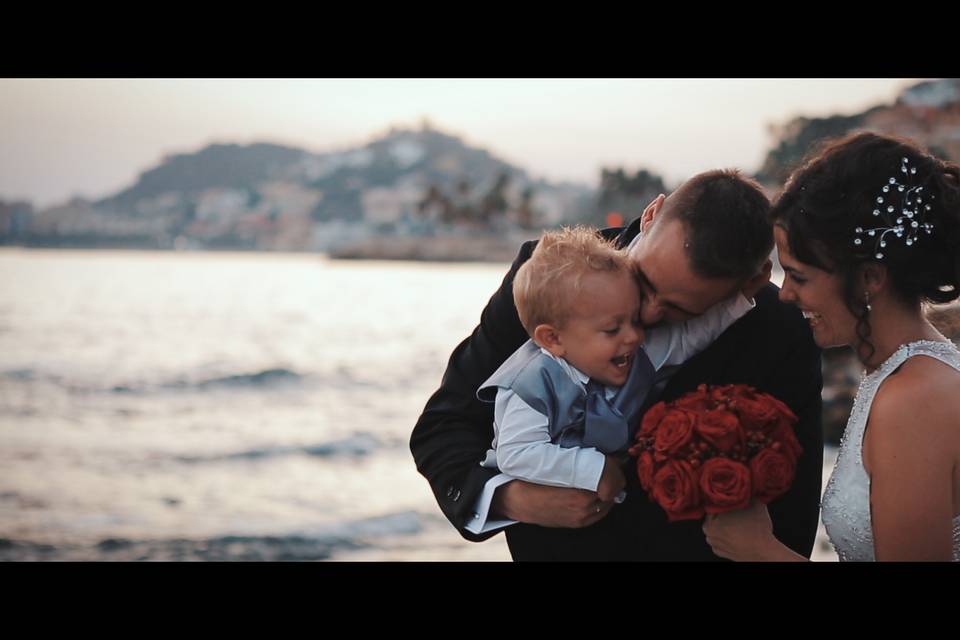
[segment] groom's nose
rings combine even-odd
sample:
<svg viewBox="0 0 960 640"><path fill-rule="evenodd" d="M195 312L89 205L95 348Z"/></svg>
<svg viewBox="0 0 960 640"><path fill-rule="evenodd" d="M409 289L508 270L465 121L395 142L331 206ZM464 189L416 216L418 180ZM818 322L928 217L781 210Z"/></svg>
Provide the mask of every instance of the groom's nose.
<svg viewBox="0 0 960 640"><path fill-rule="evenodd" d="M662 305L658 303L655 297L648 297L642 302L641 309L641 324L645 327L649 327L659 323L663 320L665 311Z"/></svg>

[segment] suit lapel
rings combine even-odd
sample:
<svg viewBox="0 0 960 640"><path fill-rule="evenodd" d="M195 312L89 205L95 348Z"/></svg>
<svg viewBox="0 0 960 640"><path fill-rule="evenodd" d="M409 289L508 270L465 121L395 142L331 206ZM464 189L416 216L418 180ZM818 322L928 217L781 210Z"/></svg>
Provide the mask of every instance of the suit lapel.
<svg viewBox="0 0 960 640"><path fill-rule="evenodd" d="M621 249L628 245L640 231L640 218L638 217L628 226L622 229L618 235L612 235L616 230L615 228L610 230L611 234L603 233L606 238L614 237L616 246Z"/></svg>

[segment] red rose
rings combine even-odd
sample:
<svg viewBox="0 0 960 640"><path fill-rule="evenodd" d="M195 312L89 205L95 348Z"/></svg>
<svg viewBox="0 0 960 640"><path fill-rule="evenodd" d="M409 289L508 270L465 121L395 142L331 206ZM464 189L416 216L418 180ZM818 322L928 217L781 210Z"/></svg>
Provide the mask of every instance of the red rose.
<svg viewBox="0 0 960 640"><path fill-rule="evenodd" d="M700 478L700 487L705 503L705 509L707 513L714 514L749 507L751 497L751 482L750 469L745 465L728 458L716 457L707 461L702 468Z"/></svg>
<svg viewBox="0 0 960 640"><path fill-rule="evenodd" d="M653 454L649 451L643 451L640 455L637 461L637 472L642 487L645 491L649 492L653 484L656 466Z"/></svg>
<svg viewBox="0 0 960 640"><path fill-rule="evenodd" d="M794 425L799 421L794 415L786 416L781 414L781 415L778 421L778 425L776 429L774 429L774 435L780 432L781 430L785 432L788 431L792 434L795 433ZM789 439L796 440L795 435L792 435Z"/></svg>
<svg viewBox="0 0 960 640"><path fill-rule="evenodd" d="M692 439L697 416L687 411L676 409L670 409L660 422L655 438L654 449L661 457L677 455Z"/></svg>
<svg viewBox="0 0 960 640"><path fill-rule="evenodd" d="M669 460L655 473L651 495L654 500L666 511L669 521L689 520L702 518L705 513L700 505L700 499L698 487L698 474L687 462L675 460Z"/></svg>
<svg viewBox="0 0 960 640"><path fill-rule="evenodd" d="M744 442L739 420L735 414L722 409L705 412L696 423L696 432L706 441L724 453L732 453L735 446L743 447Z"/></svg>
<svg viewBox="0 0 960 640"><path fill-rule="evenodd" d="M679 409L683 409L698 413L707 411L713 407L713 403L708 393L704 390L703 385L695 392L691 392L671 402L671 406Z"/></svg>
<svg viewBox="0 0 960 640"><path fill-rule="evenodd" d="M781 424L771 433L772 446L791 458L791 461L795 464L803 452L803 449L795 435L794 430L789 424Z"/></svg>
<svg viewBox="0 0 960 640"><path fill-rule="evenodd" d="M717 404L720 404L728 402L732 399L736 392L735 385L722 385L724 386L713 387L710 392L710 397L713 402Z"/></svg>
<svg viewBox="0 0 960 640"><path fill-rule="evenodd" d="M770 447L766 447L757 453L750 461L750 468L753 478L753 494L758 501L766 504L786 492L792 484L795 476L795 462L791 457Z"/></svg>
<svg viewBox="0 0 960 640"><path fill-rule="evenodd" d="M780 400L775 397L768 394L763 394L774 406L780 413L782 417L786 418L789 422L794 423L798 421L798 418L788 406Z"/></svg>
<svg viewBox="0 0 960 640"><path fill-rule="evenodd" d="M667 411L665 402L661 401L650 407L643 417L638 435L646 437L651 436L665 415Z"/></svg>
<svg viewBox="0 0 960 640"><path fill-rule="evenodd" d="M763 397L755 396L752 392L737 396L735 402L734 409L740 418L742 427L748 431L769 431L775 427L780 417L779 409Z"/></svg>

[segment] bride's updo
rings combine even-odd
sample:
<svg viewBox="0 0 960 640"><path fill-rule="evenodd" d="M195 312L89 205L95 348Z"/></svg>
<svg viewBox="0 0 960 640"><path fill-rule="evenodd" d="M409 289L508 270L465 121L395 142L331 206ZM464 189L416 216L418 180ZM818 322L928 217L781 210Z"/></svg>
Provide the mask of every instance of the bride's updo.
<svg viewBox="0 0 960 640"><path fill-rule="evenodd" d="M826 143L794 171L770 211L774 224L786 228L791 253L800 261L841 276L845 283L845 302L858 321L857 332L866 343L870 332L865 296L855 285L858 266L872 261L886 266L892 293L906 305L916 305L923 301L942 304L960 298L960 166L931 156L908 140L870 133L858 133Z"/></svg>

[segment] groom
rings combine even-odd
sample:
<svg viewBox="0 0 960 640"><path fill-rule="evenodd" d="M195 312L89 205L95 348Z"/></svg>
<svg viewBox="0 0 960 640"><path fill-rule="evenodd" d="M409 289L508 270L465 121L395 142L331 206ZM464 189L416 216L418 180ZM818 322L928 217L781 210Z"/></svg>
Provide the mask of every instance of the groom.
<svg viewBox="0 0 960 640"><path fill-rule="evenodd" d="M661 371L651 399L672 400L702 384L746 383L781 399L798 415L797 436L803 448L792 489L769 505L775 536L798 553L810 557L818 525L822 464L821 389L820 353L799 310L778 301L778 288L769 283L772 228L768 218L769 202L756 184L731 171L712 171L694 176L668 197L660 196L627 228L606 229L601 233L626 248L643 294L641 318L644 325L681 321L698 315L736 291L755 292L756 307L728 329L711 346L681 366ZM480 466L493 439L493 405L476 400L476 390L527 338L513 303L512 282L519 267L530 257L536 242L525 242L504 281L482 312L480 325L453 351L440 388L429 400L412 433L410 446L419 471L427 478L443 513L467 540L482 541L504 529L513 560L716 560L697 521L669 523L663 510L644 495L632 465L626 469L628 499L620 505L601 502L594 492L531 484Z"/></svg>

